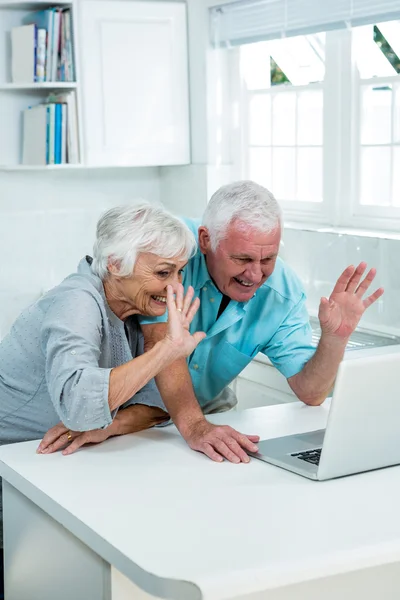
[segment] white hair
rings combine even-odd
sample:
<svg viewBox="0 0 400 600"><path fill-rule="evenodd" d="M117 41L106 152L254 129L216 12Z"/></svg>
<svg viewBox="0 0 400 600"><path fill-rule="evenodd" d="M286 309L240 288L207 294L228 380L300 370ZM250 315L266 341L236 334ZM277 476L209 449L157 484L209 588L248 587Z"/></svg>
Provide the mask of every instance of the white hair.
<svg viewBox="0 0 400 600"><path fill-rule="evenodd" d="M230 224L237 219L260 231L270 232L282 225L282 212L280 206L271 192L253 181L244 180L231 183L220 187L212 196L203 215L202 223L209 231L211 247L214 252L222 238L223 239Z"/></svg>
<svg viewBox="0 0 400 600"><path fill-rule="evenodd" d="M96 239L93 250L93 257L92 270L103 280L108 276L108 263L110 259L118 264L119 270L118 275L122 277L131 277L139 252L150 252L164 258L181 257L183 261L191 258L196 250L196 241L194 235L183 222L159 205L140 200L133 205L125 206L118 206L109 210L101 216L97 224Z"/></svg>

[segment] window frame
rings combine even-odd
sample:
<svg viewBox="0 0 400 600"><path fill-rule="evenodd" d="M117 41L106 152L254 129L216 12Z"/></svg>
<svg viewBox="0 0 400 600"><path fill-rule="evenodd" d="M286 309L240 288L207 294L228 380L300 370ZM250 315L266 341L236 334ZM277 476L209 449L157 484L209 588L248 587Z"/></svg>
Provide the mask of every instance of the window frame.
<svg viewBox="0 0 400 600"><path fill-rule="evenodd" d="M367 229L371 231L400 231L400 207L363 206L360 201L360 178L359 174L361 151L361 91L364 86L375 84L400 86L400 75L363 79L359 78L354 58L351 29L326 32L325 61L325 77L323 82L302 86L275 86L261 90L247 90L239 68L240 60L236 60L236 75L240 78L241 152L240 174L242 178L249 178L249 102L252 95L263 93L273 94L316 89L323 89L323 198L322 203L280 200L287 222L308 223L339 228ZM400 146L400 141L394 145ZM392 133L394 125L392 120Z"/></svg>

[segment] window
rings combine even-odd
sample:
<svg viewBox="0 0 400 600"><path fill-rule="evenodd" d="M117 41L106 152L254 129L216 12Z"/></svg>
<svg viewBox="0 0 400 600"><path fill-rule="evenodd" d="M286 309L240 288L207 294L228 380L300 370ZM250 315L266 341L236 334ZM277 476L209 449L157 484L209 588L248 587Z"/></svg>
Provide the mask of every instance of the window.
<svg viewBox="0 0 400 600"><path fill-rule="evenodd" d="M400 20L371 25L243 45L239 47L242 90L242 176L253 179L269 188L282 203L289 220L310 220L337 225L392 229L400 226Z"/></svg>
<svg viewBox="0 0 400 600"><path fill-rule="evenodd" d="M400 22L389 22L357 28L353 35L353 46L359 78L358 84L360 133L359 140L358 205L357 213L362 214L373 214L370 208L368 212L364 207L375 207L400 208L400 179L398 174L400 166L400 122L400 60L396 52L400 52ZM378 215L385 213L375 210Z"/></svg>

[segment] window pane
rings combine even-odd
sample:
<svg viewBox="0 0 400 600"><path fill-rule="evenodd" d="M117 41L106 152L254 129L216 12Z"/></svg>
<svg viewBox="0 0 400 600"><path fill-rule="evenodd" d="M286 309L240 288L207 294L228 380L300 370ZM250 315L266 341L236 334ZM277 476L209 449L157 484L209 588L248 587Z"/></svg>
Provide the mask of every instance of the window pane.
<svg viewBox="0 0 400 600"><path fill-rule="evenodd" d="M297 173L297 199L301 201L314 202L322 202L322 183L323 178L322 163L322 148L298 148Z"/></svg>
<svg viewBox="0 0 400 600"><path fill-rule="evenodd" d="M269 94L256 94L251 98L249 110L250 112L249 139L250 145L262 145L267 146L271 145L271 98Z"/></svg>
<svg viewBox="0 0 400 600"><path fill-rule="evenodd" d="M299 145L322 145L323 141L323 92L322 91L303 92L298 95L298 136L297 141Z"/></svg>
<svg viewBox="0 0 400 600"><path fill-rule="evenodd" d="M314 82L323 81L325 72L325 33L315 35L290 37L282 39L278 39L268 42L268 47L273 63L277 64L291 84L296 85L307 85ZM271 81L274 85L273 75L273 71L271 71Z"/></svg>
<svg viewBox="0 0 400 600"><path fill-rule="evenodd" d="M295 148L274 148L272 157L273 159L273 166L272 191L278 200L295 200L296 179L295 156Z"/></svg>
<svg viewBox="0 0 400 600"><path fill-rule="evenodd" d="M361 78L365 79L380 76L382 77L396 75L396 71L378 45L375 40L374 31L374 25L366 25L368 26L356 27L353 31L353 44L356 63Z"/></svg>
<svg viewBox="0 0 400 600"><path fill-rule="evenodd" d="M400 89L398 86L395 91L395 96L394 100L395 104L394 116L393 135L393 140L396 144L400 142Z"/></svg>
<svg viewBox="0 0 400 600"><path fill-rule="evenodd" d="M393 177L392 198L392 202L393 206L400 207L400 147L394 147L393 150L394 154L393 155Z"/></svg>
<svg viewBox="0 0 400 600"><path fill-rule="evenodd" d="M392 92L391 88L387 89L368 87L362 89L361 137L361 143L366 145L371 144L383 144L391 142L391 114Z"/></svg>
<svg viewBox="0 0 400 600"><path fill-rule="evenodd" d="M391 149L387 147L361 148L360 181L360 205L390 206L391 184L390 178L391 172L390 162L391 154Z"/></svg>
<svg viewBox="0 0 400 600"><path fill-rule="evenodd" d="M266 41L257 43L243 45L240 49L240 67L242 77L244 80L248 90L257 89L265 89L270 87L270 55Z"/></svg>
<svg viewBox="0 0 400 600"><path fill-rule="evenodd" d="M250 148L249 153L249 175L250 179L272 190L271 163L271 150L268 148Z"/></svg>
<svg viewBox="0 0 400 600"><path fill-rule="evenodd" d="M295 115L296 107L296 93L291 93L283 92L275 95L272 100L273 112L273 118L272 122L273 130L273 145L295 145L296 129Z"/></svg>

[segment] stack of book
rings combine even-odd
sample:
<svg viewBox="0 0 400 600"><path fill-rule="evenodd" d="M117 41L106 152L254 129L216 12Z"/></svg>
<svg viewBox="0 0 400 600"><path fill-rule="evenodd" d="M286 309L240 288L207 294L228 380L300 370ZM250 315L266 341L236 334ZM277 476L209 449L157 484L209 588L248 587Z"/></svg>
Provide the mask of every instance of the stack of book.
<svg viewBox="0 0 400 600"><path fill-rule="evenodd" d="M23 111L23 149L22 164L27 165L49 165L76 164L80 163L79 148L79 141L76 96L75 90L64 94L53 94L48 97L46 102Z"/></svg>
<svg viewBox="0 0 400 600"><path fill-rule="evenodd" d="M34 12L27 15L22 20L23 26L14 27L11 31L12 69L12 82L20 83L54 81L71 82L75 81L73 53L71 11L67 8L50 8L48 9Z"/></svg>

